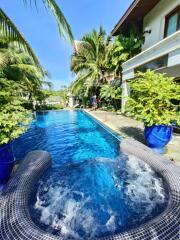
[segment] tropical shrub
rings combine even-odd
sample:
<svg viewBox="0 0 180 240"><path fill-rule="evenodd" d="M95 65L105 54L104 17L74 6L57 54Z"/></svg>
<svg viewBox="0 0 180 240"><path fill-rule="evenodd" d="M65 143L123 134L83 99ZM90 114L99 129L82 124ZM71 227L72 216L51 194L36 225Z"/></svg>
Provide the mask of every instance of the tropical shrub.
<svg viewBox="0 0 180 240"><path fill-rule="evenodd" d="M29 123L31 118L30 117L29 112L22 107L20 102L18 101L14 102L13 105L11 104L10 103L4 106L3 109L0 108L1 113L0 118L0 145L3 144L5 144L12 140L16 138L20 135L26 131L28 124Z"/></svg>
<svg viewBox="0 0 180 240"><path fill-rule="evenodd" d="M142 45L143 45L144 41L145 40L143 36L142 36L138 33L132 29L131 29L129 33L130 34L121 34L117 37L123 48L123 52L128 54L128 59L129 59L135 56L139 53L140 53Z"/></svg>
<svg viewBox="0 0 180 240"><path fill-rule="evenodd" d="M39 111L54 110L60 110L64 109L64 106L60 104L48 105L49 104L44 104L42 105L38 105L36 110Z"/></svg>
<svg viewBox="0 0 180 240"><path fill-rule="evenodd" d="M168 77L164 74L158 74L153 71L149 70L144 73L138 72L134 81L133 79L129 84L131 92L126 105L126 112L130 113L130 115L134 117L138 120L144 121L145 126L159 125L161 124L170 125L175 121L178 125L180 122L180 115L178 112L178 106L173 102L180 100L180 85L176 82L174 78Z"/></svg>
<svg viewBox="0 0 180 240"><path fill-rule="evenodd" d="M119 107L120 109L121 100L120 102L121 96L121 89L120 87L116 87L109 84L105 84L107 85L103 85L100 91L100 96L102 100L104 100L108 103L112 104L115 107L116 111Z"/></svg>
<svg viewBox="0 0 180 240"><path fill-rule="evenodd" d="M108 66L111 71L114 71L117 76L118 76L121 74L122 70L122 64L129 59L138 54L141 50L142 45L144 42L144 37L141 36L133 30L130 30L130 32L125 34L121 34L115 38L111 45L110 46L107 61Z"/></svg>
<svg viewBox="0 0 180 240"><path fill-rule="evenodd" d="M0 145L5 144L12 140L16 138L26 130L28 124L31 120L31 116L29 111L28 111L22 106L23 100L18 94L14 94L18 92L18 85L16 84L12 81L7 81L7 79L3 79L2 77L2 73L1 72L0 85L0 113L1 111L0 118Z"/></svg>

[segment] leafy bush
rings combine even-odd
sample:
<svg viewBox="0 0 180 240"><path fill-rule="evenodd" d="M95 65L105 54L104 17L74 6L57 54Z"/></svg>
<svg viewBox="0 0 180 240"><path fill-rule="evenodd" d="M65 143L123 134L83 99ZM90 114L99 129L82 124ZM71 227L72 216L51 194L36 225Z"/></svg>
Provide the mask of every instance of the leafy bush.
<svg viewBox="0 0 180 240"><path fill-rule="evenodd" d="M100 95L101 99L114 106L117 111L118 107L119 109L121 104L120 98L121 100L121 89L120 87L116 87L109 84L105 84L107 85L103 85L100 91Z"/></svg>
<svg viewBox="0 0 180 240"><path fill-rule="evenodd" d="M39 110L60 110L64 108L62 105L58 104L54 105L40 105L36 107L37 112Z"/></svg>
<svg viewBox="0 0 180 240"><path fill-rule="evenodd" d="M165 74L158 74L153 71L148 70L146 73L138 73L135 80L133 80L130 84L131 93L126 105L126 112L128 112L134 117L138 120L144 121L145 126L157 125L162 124L171 125L175 121L178 125L180 122L180 115L178 112L178 106L173 103L180 99L180 85L178 85L174 78L167 77Z"/></svg>
<svg viewBox="0 0 180 240"><path fill-rule="evenodd" d="M110 52L107 60L108 62L108 66L109 66L111 70L115 71L115 72L119 77L119 75L122 71L122 63L126 61L139 53L144 42L144 37L140 36L141 35L136 32L137 31L131 30L130 31L125 33L126 34L121 34L115 38L114 42L112 44Z"/></svg>
<svg viewBox="0 0 180 240"><path fill-rule="evenodd" d="M6 105L5 105L3 109L0 109L1 110L0 119L0 145L8 143L8 142L13 140L26 131L28 123L30 122L31 118L28 111L26 110L21 106L19 101L17 101L13 103L13 105L10 103Z"/></svg>
<svg viewBox="0 0 180 240"><path fill-rule="evenodd" d="M18 85L16 84L12 81L7 81L7 79L0 78L0 131L0 145L5 144L12 140L16 138L26 130L28 124L31 120L30 112L25 109L22 105L23 101L22 102L22 98L17 95L14 94L18 92Z"/></svg>

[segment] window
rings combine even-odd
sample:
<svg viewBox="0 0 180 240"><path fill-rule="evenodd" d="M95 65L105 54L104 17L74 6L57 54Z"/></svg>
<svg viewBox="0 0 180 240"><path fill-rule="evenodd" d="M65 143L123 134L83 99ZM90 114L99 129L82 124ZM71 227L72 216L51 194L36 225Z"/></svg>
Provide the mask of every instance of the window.
<svg viewBox="0 0 180 240"><path fill-rule="evenodd" d="M164 37L167 37L174 33L180 29L180 6L179 6L176 8L170 13L166 16L165 21L165 32Z"/></svg>
<svg viewBox="0 0 180 240"><path fill-rule="evenodd" d="M168 59L168 55L165 55L161 57L153 60L153 61L148 62L136 68L135 71L136 72L140 71L141 72L146 72L148 69L153 70L159 69L165 67L167 67Z"/></svg>

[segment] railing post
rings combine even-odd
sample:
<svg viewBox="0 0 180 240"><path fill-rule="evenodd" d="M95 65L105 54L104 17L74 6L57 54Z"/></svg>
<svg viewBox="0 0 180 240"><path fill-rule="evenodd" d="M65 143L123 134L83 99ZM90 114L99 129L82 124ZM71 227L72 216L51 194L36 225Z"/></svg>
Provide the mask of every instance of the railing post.
<svg viewBox="0 0 180 240"><path fill-rule="evenodd" d="M123 70L122 77L122 92L121 107L121 112L124 113L125 111L125 105L127 101L127 97L128 97L130 92L128 87L127 80L130 79L134 78L135 74L134 73L134 69L131 70L126 72L124 71Z"/></svg>

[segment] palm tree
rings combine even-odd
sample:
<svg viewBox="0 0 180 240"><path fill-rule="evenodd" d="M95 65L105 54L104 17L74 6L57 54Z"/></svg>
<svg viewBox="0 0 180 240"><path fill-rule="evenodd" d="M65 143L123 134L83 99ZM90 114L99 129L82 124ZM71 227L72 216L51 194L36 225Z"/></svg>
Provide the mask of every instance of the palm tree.
<svg viewBox="0 0 180 240"><path fill-rule="evenodd" d="M35 54L30 46L22 34L15 25L12 21L0 7L0 27L2 34L9 38L12 41L17 41L20 47L23 47L26 52L33 58L34 62L37 66L41 66ZM55 0L42 0L43 4L50 9L54 16L56 20L58 27L60 35L64 37L68 36L71 42L73 41L73 34L72 34L70 26L67 21L59 7ZM32 4L32 0L21 0L26 4ZM37 0L33 0L34 4L36 5Z"/></svg>
<svg viewBox="0 0 180 240"><path fill-rule="evenodd" d="M106 38L106 36L105 32L101 26L99 30L99 31L94 30L90 33L86 34L81 40L78 48L72 56L71 61L71 69L77 76L75 81L72 86L72 90L75 91L81 90L80 89L83 84L86 89L87 94L90 88L99 86L104 83L105 83L105 72L108 70L107 65L107 56L108 50L110 43L109 38Z"/></svg>
<svg viewBox="0 0 180 240"><path fill-rule="evenodd" d="M40 70L34 63L33 59L22 49L17 47L13 42L9 42L7 38L1 39L0 37L0 55L2 54L6 56L6 62L5 64L1 64L0 68L1 74L0 81L4 81L5 78L8 83L10 81L17 86L18 86L18 92L16 89L16 94L23 96L27 98L32 102L42 90L42 86L46 85L50 86L50 82L44 81L45 76L47 76L47 73L42 69Z"/></svg>

